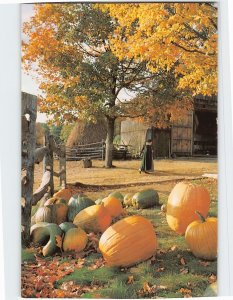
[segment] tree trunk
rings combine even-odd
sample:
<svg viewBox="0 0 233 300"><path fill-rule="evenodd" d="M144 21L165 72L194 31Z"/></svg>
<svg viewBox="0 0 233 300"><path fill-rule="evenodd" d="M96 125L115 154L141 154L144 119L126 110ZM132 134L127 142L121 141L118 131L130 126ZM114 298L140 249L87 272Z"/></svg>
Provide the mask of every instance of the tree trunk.
<svg viewBox="0 0 233 300"><path fill-rule="evenodd" d="M107 136L106 141L105 158L105 166L106 168L110 168L114 165L112 165L112 161L113 157L112 158L113 148L114 130L114 128L115 118L111 118L107 117Z"/></svg>

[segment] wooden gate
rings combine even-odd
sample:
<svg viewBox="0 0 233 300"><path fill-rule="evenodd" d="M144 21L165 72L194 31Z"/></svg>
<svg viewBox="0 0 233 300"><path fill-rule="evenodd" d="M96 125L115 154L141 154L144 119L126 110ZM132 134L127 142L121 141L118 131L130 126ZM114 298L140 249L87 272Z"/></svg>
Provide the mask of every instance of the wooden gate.
<svg viewBox="0 0 233 300"><path fill-rule="evenodd" d="M178 121L172 125L171 132L171 155L177 154L180 155L192 155L193 151L193 113L192 111L187 113L187 114L182 120Z"/></svg>

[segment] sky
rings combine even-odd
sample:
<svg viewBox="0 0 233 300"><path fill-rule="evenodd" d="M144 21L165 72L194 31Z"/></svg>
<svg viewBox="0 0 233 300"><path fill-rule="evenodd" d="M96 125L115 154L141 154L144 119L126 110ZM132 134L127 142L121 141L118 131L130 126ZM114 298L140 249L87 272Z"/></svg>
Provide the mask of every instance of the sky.
<svg viewBox="0 0 233 300"><path fill-rule="evenodd" d="M34 80L33 76L27 75L22 69L21 76L21 90L28 93L35 95L40 95L41 93L41 89L40 91L39 86L35 79ZM21 24L30 20L30 17L33 16L33 4L21 4ZM44 114L37 112L37 122L41 122L43 123L47 121L47 119L46 114ZM25 39L25 37L23 33L22 34L22 39Z"/></svg>

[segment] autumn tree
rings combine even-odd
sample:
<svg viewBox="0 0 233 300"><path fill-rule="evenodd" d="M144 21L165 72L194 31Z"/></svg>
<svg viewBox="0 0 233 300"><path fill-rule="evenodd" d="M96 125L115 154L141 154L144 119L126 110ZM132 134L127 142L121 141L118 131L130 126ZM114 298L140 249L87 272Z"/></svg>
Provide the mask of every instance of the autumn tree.
<svg viewBox="0 0 233 300"><path fill-rule="evenodd" d="M115 29L115 35L113 35L111 41L114 46L114 52L119 59L123 57L132 58L147 62L147 66L152 72L156 72L160 69L170 70L174 67L174 74L179 79L178 86L178 90L190 89L193 95L199 94L206 95L210 95L217 94L217 8L215 3L138 3L110 4L98 5L104 11L109 11L111 16L117 20L118 25ZM123 40L118 38L118 34L122 29L124 27L125 37Z"/></svg>
<svg viewBox="0 0 233 300"><path fill-rule="evenodd" d="M114 33L116 25L108 14L103 12L89 4L44 4L35 6L35 15L29 22L24 25L24 32L29 39L23 43L23 62L26 70L37 72L41 88L46 96L40 100L40 111L53 115L54 121L59 122L74 120L78 118L93 121L104 116L107 126L106 153L105 167L112 167L112 146L114 134L114 122L117 117L124 115L124 102L119 99L120 92L124 89L135 89L139 91L143 89L143 82L154 76L147 70L144 62L135 63L133 59L119 59L113 54L110 39ZM138 110L134 114L137 116Z"/></svg>
<svg viewBox="0 0 233 300"><path fill-rule="evenodd" d="M153 73L148 67L149 61L133 57L121 56L116 52L117 40L123 42L128 39L127 32L124 27L119 26L118 20L110 16L108 11L103 11L98 4L58 4L43 4L35 6L35 14L31 21L24 24L24 32L27 37L23 44L23 61L25 70L37 72L40 86L45 95L40 102L40 111L53 116L53 121L59 123L70 122L80 118L90 122L104 117L107 129L105 167L112 167L112 152L114 133L114 124L117 117L133 117L142 118L146 116L149 121L155 121L155 113L158 119L164 120L165 108L171 111L172 104L180 102L185 107L184 99L188 98L186 92L176 93L178 83L172 66L168 71L158 67ZM136 96L133 100L122 100L121 91L133 92ZM137 29L137 21L130 25L133 31Z"/></svg>

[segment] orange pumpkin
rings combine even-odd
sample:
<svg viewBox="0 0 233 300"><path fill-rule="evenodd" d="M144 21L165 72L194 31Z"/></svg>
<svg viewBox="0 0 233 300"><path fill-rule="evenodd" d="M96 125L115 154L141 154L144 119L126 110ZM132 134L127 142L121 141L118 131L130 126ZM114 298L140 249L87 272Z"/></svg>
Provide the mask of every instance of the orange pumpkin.
<svg viewBox="0 0 233 300"><path fill-rule="evenodd" d="M140 262L146 260L152 256L155 252L157 247L157 241L155 231L150 221L141 216L136 215L128 217L117 222L108 228L102 235L99 242L99 248L104 258L109 266L130 266Z"/></svg>
<svg viewBox="0 0 233 300"><path fill-rule="evenodd" d="M203 259L212 260L216 259L217 253L217 218L211 217L205 219L198 211L197 213L200 219L191 223L187 228L185 234L185 239L194 256L198 257Z"/></svg>
<svg viewBox="0 0 233 300"><path fill-rule="evenodd" d="M173 230L182 236L184 234L187 227L190 223L198 219L198 217L194 211L199 211L205 218L208 214L210 203L210 197L208 191L203 187L194 185L190 183L180 182L174 187L169 196L167 204L167 209L166 218L169 226Z"/></svg>
<svg viewBox="0 0 233 300"><path fill-rule="evenodd" d="M123 210L122 204L121 204L120 200L119 200L113 196L110 196L102 200L102 202L104 206L109 212L112 218L113 216L113 218L117 217L122 214Z"/></svg>
<svg viewBox="0 0 233 300"><path fill-rule="evenodd" d="M57 198L61 198L66 200L66 202L68 202L70 198L71 198L73 194L71 190L67 188L63 189L62 189L58 191L58 192L53 195L53 197Z"/></svg>
<svg viewBox="0 0 233 300"><path fill-rule="evenodd" d="M112 219L107 209L102 205L93 205L84 209L78 213L75 217L73 222L75 225L80 227L87 232L95 232L95 233L104 231L110 226Z"/></svg>
<svg viewBox="0 0 233 300"><path fill-rule="evenodd" d="M80 228L70 228L65 234L65 236L63 242L63 250L66 251L75 251L79 252L83 250L86 247L88 239L87 235L84 230L83 230Z"/></svg>

